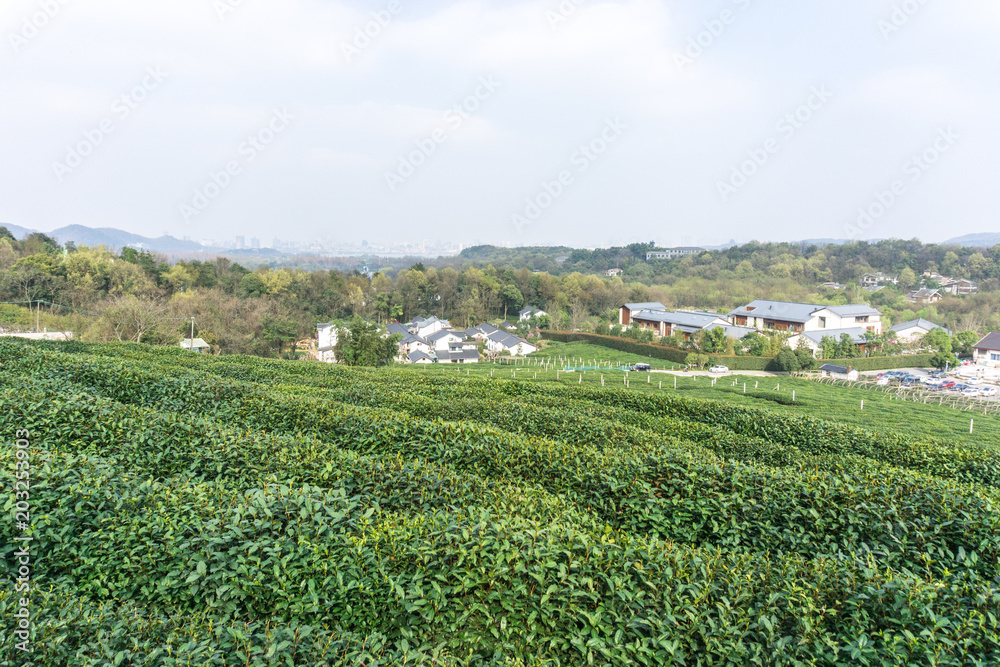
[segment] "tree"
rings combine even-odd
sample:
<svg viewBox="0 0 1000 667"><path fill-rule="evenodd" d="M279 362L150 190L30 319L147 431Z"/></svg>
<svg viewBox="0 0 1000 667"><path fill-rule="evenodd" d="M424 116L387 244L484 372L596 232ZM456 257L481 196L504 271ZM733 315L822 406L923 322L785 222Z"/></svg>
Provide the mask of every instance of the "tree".
<svg viewBox="0 0 1000 667"><path fill-rule="evenodd" d="M947 332L942 329L935 329L922 336L921 341L924 346L934 350L939 353L951 353L953 348L951 336Z"/></svg>
<svg viewBox="0 0 1000 667"><path fill-rule="evenodd" d="M840 347L837 339L832 336L826 335L821 338L820 345L822 358L827 359L835 359L840 351Z"/></svg>
<svg viewBox="0 0 1000 667"><path fill-rule="evenodd" d="M795 350L795 355L798 360L801 370L811 370L815 368L817 364L814 356L811 350L802 348L801 347Z"/></svg>
<svg viewBox="0 0 1000 667"><path fill-rule="evenodd" d="M944 369L949 366L954 366L956 362L956 358L953 353L937 352L930 358L930 364L937 369Z"/></svg>
<svg viewBox="0 0 1000 667"><path fill-rule="evenodd" d="M973 347L980 339L979 335L974 331L964 331L958 333L953 337L952 346L953 351L962 356L969 356L973 354Z"/></svg>
<svg viewBox="0 0 1000 667"><path fill-rule="evenodd" d="M791 373L801 369L801 364L796 353L789 348L785 348L779 352L774 361L774 366L777 371Z"/></svg>
<svg viewBox="0 0 1000 667"><path fill-rule="evenodd" d="M844 332L840 337L838 353L841 357L847 359L853 358L857 356L857 347L852 336Z"/></svg>
<svg viewBox="0 0 1000 667"><path fill-rule="evenodd" d="M392 362L398 351L398 343L401 338L398 334L386 337L379 330L376 325L366 322L360 318L356 317L349 326L338 329L338 340L334 350L335 356L338 362L350 366L362 366L375 367L384 366Z"/></svg>
<svg viewBox="0 0 1000 667"><path fill-rule="evenodd" d="M151 334L164 316L165 306L160 300L138 298L132 294L113 298L107 302L95 327L94 336L101 339L140 343ZM173 344L178 344L176 339Z"/></svg>
<svg viewBox="0 0 1000 667"><path fill-rule="evenodd" d="M904 288L911 288L917 285L917 277L915 272L910 268L908 267L903 269L899 276L899 285Z"/></svg>
<svg viewBox="0 0 1000 667"><path fill-rule="evenodd" d="M715 353L725 353L727 345L727 338L725 330L719 326L714 328L703 330L700 335L699 343L702 351L710 354Z"/></svg>
<svg viewBox="0 0 1000 667"><path fill-rule="evenodd" d="M262 321L262 330L261 334L263 339L272 346L277 346L278 356L281 357L284 351L285 345L296 340L298 332L298 324L294 319L270 316L265 316Z"/></svg>
<svg viewBox="0 0 1000 667"><path fill-rule="evenodd" d="M501 299L504 306L504 319L507 318L508 311L516 311L521 308L524 301L521 291L514 284L508 284L503 287L501 291Z"/></svg>
<svg viewBox="0 0 1000 667"><path fill-rule="evenodd" d="M758 357L763 356L769 346L769 342L768 338L756 332L751 332L744 336L741 341L745 350L748 355Z"/></svg>

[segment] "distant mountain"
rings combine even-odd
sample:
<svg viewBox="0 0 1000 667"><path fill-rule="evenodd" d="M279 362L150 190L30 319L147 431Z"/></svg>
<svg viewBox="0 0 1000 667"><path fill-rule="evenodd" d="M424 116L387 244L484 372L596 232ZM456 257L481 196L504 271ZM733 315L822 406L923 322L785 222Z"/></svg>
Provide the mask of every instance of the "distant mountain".
<svg viewBox="0 0 1000 667"><path fill-rule="evenodd" d="M36 232L32 230L8 223L0 223L0 226L5 227L19 240L22 240L29 235Z"/></svg>
<svg viewBox="0 0 1000 667"><path fill-rule="evenodd" d="M95 246L103 245L116 249L131 246L154 252L168 253L191 252L197 252L209 250L200 244L192 241L179 240L171 236L163 236L155 239L141 236L113 228L91 228L80 225L71 225L51 231L47 234L63 244L71 241L77 245Z"/></svg>
<svg viewBox="0 0 1000 667"><path fill-rule="evenodd" d="M996 245L1000 245L1000 233L978 233L963 236L948 240L945 244L969 247L981 247L988 248Z"/></svg>

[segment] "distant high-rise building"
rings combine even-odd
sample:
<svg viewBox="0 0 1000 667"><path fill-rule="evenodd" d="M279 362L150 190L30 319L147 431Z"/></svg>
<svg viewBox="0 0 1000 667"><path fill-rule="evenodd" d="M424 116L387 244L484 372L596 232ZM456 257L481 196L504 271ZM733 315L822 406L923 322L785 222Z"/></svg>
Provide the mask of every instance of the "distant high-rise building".
<svg viewBox="0 0 1000 667"><path fill-rule="evenodd" d="M260 241L258 238L251 238L251 245L252 249L259 250L261 246Z"/></svg>
<svg viewBox="0 0 1000 667"><path fill-rule="evenodd" d="M236 236L236 248L239 249L243 249L246 247L245 242L245 237L243 236Z"/></svg>

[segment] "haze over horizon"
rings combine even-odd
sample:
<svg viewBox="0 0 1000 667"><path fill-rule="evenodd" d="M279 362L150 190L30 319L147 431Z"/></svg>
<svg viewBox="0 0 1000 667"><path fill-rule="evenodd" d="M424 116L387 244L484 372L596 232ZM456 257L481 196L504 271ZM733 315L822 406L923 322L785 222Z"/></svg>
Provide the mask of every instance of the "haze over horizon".
<svg viewBox="0 0 1000 667"><path fill-rule="evenodd" d="M601 247L652 239L668 245L716 245L727 241L915 237L931 243L970 233L999 231L991 195L999 175L1000 5L985 0L844 2L829 6L778 6L753 0L718 0L695 7L665 0L506 2L483 0L413 2L201 0L142 6L117 0L11 0L1 12L0 80L11 101L1 109L0 221L43 231L74 224L199 240L245 237L418 242L422 240Z"/></svg>

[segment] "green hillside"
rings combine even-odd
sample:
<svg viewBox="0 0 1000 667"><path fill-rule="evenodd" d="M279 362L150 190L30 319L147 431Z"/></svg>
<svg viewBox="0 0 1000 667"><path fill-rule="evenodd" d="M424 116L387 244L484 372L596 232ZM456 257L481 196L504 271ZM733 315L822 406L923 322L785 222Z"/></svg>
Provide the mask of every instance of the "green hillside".
<svg viewBox="0 0 1000 667"><path fill-rule="evenodd" d="M629 387L503 376L509 369L355 369L245 357L200 357L169 348L0 341L0 420L10 442L25 430L31 446L3 448L3 486L14 489L14 469L30 472L30 527L22 532L13 519L0 524L0 549L11 564L22 537L31 537L32 662L41 665L590 665L987 665L1000 663L1000 452L963 442L927 442L904 433L816 419L773 400L663 391L633 374ZM0 610L8 620L20 604L11 568L0 586ZM21 660L6 626L0 665ZM5 509L20 512L10 491Z"/></svg>

